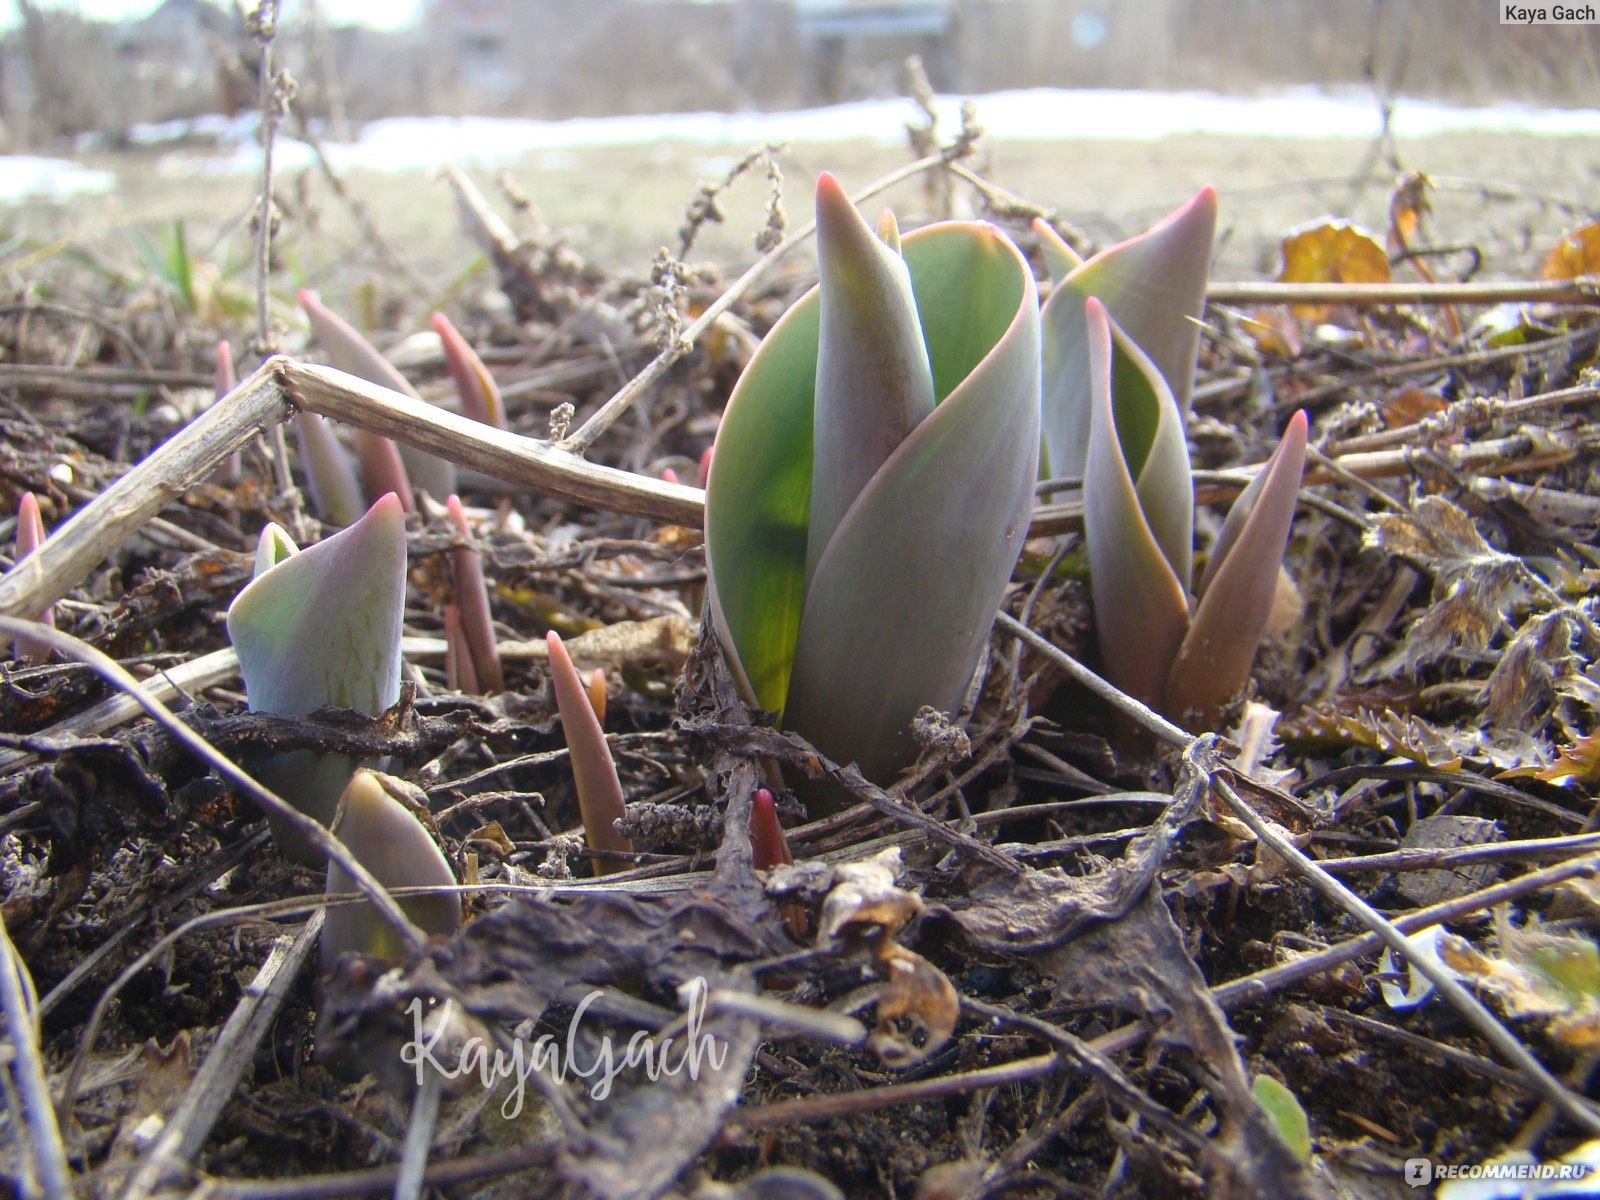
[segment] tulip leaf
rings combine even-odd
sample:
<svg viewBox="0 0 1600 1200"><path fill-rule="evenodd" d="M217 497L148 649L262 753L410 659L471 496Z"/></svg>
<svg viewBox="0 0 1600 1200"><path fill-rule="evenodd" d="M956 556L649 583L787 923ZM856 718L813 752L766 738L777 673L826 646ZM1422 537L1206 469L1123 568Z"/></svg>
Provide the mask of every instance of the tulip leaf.
<svg viewBox="0 0 1600 1200"><path fill-rule="evenodd" d="M353 327L306 290L300 290L299 300L311 324L313 333L335 368L420 400L420 395L404 376ZM438 499L455 491L455 468L450 462L403 445L397 449L410 482ZM393 480L386 480L376 486L393 487Z"/></svg>
<svg viewBox="0 0 1600 1200"><path fill-rule="evenodd" d="M1193 623L1174 662L1167 687L1168 713L1176 718L1193 711L1208 719L1244 687L1262 631L1270 615L1302 475L1307 443L1307 422L1304 412L1295 413L1271 459L1236 501L1224 523L1202 582L1202 590Z"/></svg>
<svg viewBox="0 0 1600 1200"><path fill-rule="evenodd" d="M934 382L909 270L901 255L901 239L891 217L882 225L886 238L873 231L832 175L821 175L817 193L820 325L814 404L814 454L806 575L808 581L841 520L884 462L934 408Z"/></svg>
<svg viewBox="0 0 1600 1200"><path fill-rule="evenodd" d="M240 592L227 612L227 628L239 661L251 710L294 716L333 704L376 715L395 703L399 696L401 627L406 577L405 519L397 496L385 495L358 522L310 547L283 557L282 540L270 528L264 536L273 544L257 560L276 560ZM260 772L263 780L305 812L327 824L354 764L346 758L304 752L278 756ZM320 862L309 846L291 837L283 840L288 853Z"/></svg>
<svg viewBox="0 0 1600 1200"><path fill-rule="evenodd" d="M335 525L349 526L359 519L364 510L362 491L349 455L338 441L329 425L319 414L301 410L295 414L294 423L297 442L315 509L322 519Z"/></svg>
<svg viewBox="0 0 1600 1200"><path fill-rule="evenodd" d="M1161 708L1167 674L1188 626L1187 582L1192 536L1192 498L1187 453L1172 396L1146 356L1120 336L1097 299L1085 302L1093 403L1084 486L1085 529L1098 634L1105 675L1122 690L1153 707ZM1136 479L1124 448L1132 444L1141 470ZM1124 362L1112 379L1114 354Z"/></svg>
<svg viewBox="0 0 1600 1200"><path fill-rule="evenodd" d="M1031 225L1039 243L1039 247L1053 285L1058 285L1074 270L1083 264L1084 260L1056 231L1044 218L1035 218Z"/></svg>
<svg viewBox="0 0 1600 1200"><path fill-rule="evenodd" d="M1085 298L1098 297L1125 334L1149 356L1172 392L1180 418L1187 415L1197 359L1206 280L1213 247L1217 210L1216 192L1208 186L1147 232L1112 246L1085 261L1061 278L1043 310L1043 419L1046 472L1052 476L1082 476L1089 431L1088 335L1083 316ZM1053 276L1072 252L1058 237L1053 241L1040 235Z"/></svg>
<svg viewBox="0 0 1600 1200"><path fill-rule="evenodd" d="M968 683L1024 538L1037 466L1038 328L1034 281L1018 251L992 226L953 222L907 234L903 246L924 310L928 341L944 364L935 379L966 373L929 416L898 447L852 507L822 555L805 598L784 720L832 757L856 760L869 778L884 778L915 757L908 727L919 706L955 710Z"/></svg>
<svg viewBox="0 0 1600 1200"><path fill-rule="evenodd" d="M507 428L504 405L498 386L480 357L443 312L435 312L432 317L432 325L440 338L448 372L456 388L464 416L500 429Z"/></svg>
<svg viewBox="0 0 1600 1200"><path fill-rule="evenodd" d="M456 880L447 860L422 823L385 789L375 773L361 769L354 774L339 801L339 814L333 833L385 889L412 887L454 888ZM404 959L407 949L392 926L366 901L328 907L319 953L324 974L346 953L358 953L390 959ZM426 935L447 937L454 933L461 920L461 897L452 890L434 894L409 896L397 901L408 918ZM349 894L359 889L339 864L330 860L326 888L327 895Z"/></svg>
<svg viewBox="0 0 1600 1200"><path fill-rule="evenodd" d="M782 712L788 687L803 598L812 468L813 403L820 318L819 294L813 288L775 324L733 390L719 427L707 485L705 529L708 558L714 563L709 591L714 619L733 666L755 702L768 711Z"/></svg>

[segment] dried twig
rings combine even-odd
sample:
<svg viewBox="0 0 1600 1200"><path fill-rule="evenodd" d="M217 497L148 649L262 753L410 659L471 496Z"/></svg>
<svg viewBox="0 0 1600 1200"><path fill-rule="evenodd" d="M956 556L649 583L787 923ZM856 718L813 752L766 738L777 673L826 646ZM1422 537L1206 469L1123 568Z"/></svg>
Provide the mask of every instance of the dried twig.
<svg viewBox="0 0 1600 1200"><path fill-rule="evenodd" d="M286 935L277 939L232 1013L179 1104L141 1160L124 1193L125 1200L143 1200L180 1161L194 1159L254 1057L254 1049L275 1022L295 978L316 944L326 914L318 909L292 939Z"/></svg>

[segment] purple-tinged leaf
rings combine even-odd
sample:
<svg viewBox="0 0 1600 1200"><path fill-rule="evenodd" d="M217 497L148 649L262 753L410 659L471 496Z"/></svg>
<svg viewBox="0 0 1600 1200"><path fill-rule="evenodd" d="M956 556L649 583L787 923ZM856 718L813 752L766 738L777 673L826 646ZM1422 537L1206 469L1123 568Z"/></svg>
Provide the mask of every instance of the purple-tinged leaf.
<svg viewBox="0 0 1600 1200"><path fill-rule="evenodd" d="M1085 303L1093 402L1084 487L1085 531L1103 673L1123 691L1160 710L1168 672L1188 626L1187 582L1192 526L1184 534L1182 509L1192 524L1192 498L1186 448L1170 393L1149 360L1126 340L1114 346L1115 330L1102 305L1092 298ZM1148 514L1152 506L1163 508L1160 539ZM1124 361L1113 382L1113 359ZM1180 563L1170 560L1181 551Z"/></svg>
<svg viewBox="0 0 1600 1200"><path fill-rule="evenodd" d="M45 542L46 536L36 496L30 491L24 491L19 500L15 538L14 562L20 562ZM51 651L47 645L29 638L19 638L13 641L12 651L14 659L29 666L42 664L49 659ZM37 618L41 624L54 627L53 605L47 605Z"/></svg>
<svg viewBox="0 0 1600 1200"><path fill-rule="evenodd" d="M1271 614L1303 471L1307 439L1307 420L1303 411L1295 413L1271 459L1236 501L1224 523L1202 581L1199 601L1192 624L1171 669L1166 696L1167 712L1177 720L1192 712L1205 724L1244 687L1263 631Z"/></svg>
<svg viewBox="0 0 1600 1200"><path fill-rule="evenodd" d="M298 298L311 323L313 334L337 369L420 400L419 393L358 331L318 300L311 292L301 289ZM408 447L395 447L410 484L437 498L455 491L455 468L450 462ZM409 488L397 488L394 469L380 449L364 443L375 440L389 442L378 435L357 431L357 452L362 464L363 483L370 498L383 493L372 489L393 490L407 502L407 511L412 511Z"/></svg>
<svg viewBox="0 0 1600 1200"><path fill-rule="evenodd" d="M237 382L234 363L230 345L225 338L216 343L215 352L214 391L218 399L234 389Z"/></svg>
<svg viewBox="0 0 1600 1200"><path fill-rule="evenodd" d="M1217 210L1216 191L1206 186L1186 204L1145 233L1105 249L1066 273L1042 311L1044 334L1043 366L1044 374L1043 419L1046 473L1054 477L1083 475L1088 441L1090 401L1087 376L1088 334L1083 318L1085 298L1098 297L1122 331L1144 351L1168 385L1181 419L1187 416L1198 351L1206 279L1213 248ZM1065 243L1054 246L1045 240L1053 274Z"/></svg>
<svg viewBox="0 0 1600 1200"><path fill-rule="evenodd" d="M301 411L294 415L295 434L314 508L323 521L342 527L354 524L366 512L361 489L351 457L328 424L319 414ZM410 496L407 486L398 496Z"/></svg>
<svg viewBox="0 0 1600 1200"><path fill-rule="evenodd" d="M480 357L443 312L434 312L431 323L440 337L447 368L457 391L464 416L499 429L506 429L504 405L497 385Z"/></svg>
<svg viewBox="0 0 1600 1200"><path fill-rule="evenodd" d="M445 604L443 608L443 621L446 647L444 668L447 688L466 694L478 694L480 690L460 610L455 604Z"/></svg>
<svg viewBox="0 0 1600 1200"><path fill-rule="evenodd" d="M402 621L406 574L404 512L393 494L382 497L360 521L314 545L276 561L241 591L228 610L227 624L252 710L294 716L333 704L375 715L393 705L399 696ZM346 757L303 752L277 756L258 774L304 812L327 824L355 765ZM321 862L313 847L278 831L285 851L303 860ZM276 548L261 557L274 559L282 549L269 529Z"/></svg>
<svg viewBox="0 0 1600 1200"><path fill-rule="evenodd" d="M821 314L817 357L813 444L815 448L806 575L809 580L834 531L883 463L935 407L934 383L909 271L900 252L900 239L891 217L885 226L893 245L872 230L832 175L824 173L818 179L816 206Z"/></svg>
<svg viewBox="0 0 1600 1200"><path fill-rule="evenodd" d="M357 461L363 493L367 496L395 495L400 501L403 511L409 513L415 511L410 474L399 446L391 440L367 430L355 429L354 434Z"/></svg>
<svg viewBox="0 0 1600 1200"><path fill-rule="evenodd" d="M452 548L451 555L457 602L477 684L487 693L504 692L504 682L481 557L470 541L472 535L460 498L452 494L446 500L447 514L463 544Z"/></svg>
<svg viewBox="0 0 1600 1200"><path fill-rule="evenodd" d="M856 761L870 780L885 781L916 757L909 727L919 707L956 711L985 644L1026 533L1038 456L1038 308L1032 275L1017 248L994 225L952 222L907 234L903 244L932 358L939 403L882 465L842 521L818 562L806 593L783 720L837 761Z"/></svg>
<svg viewBox="0 0 1600 1200"><path fill-rule="evenodd" d="M546 636L550 671L573 772L582 821L590 848L632 854L632 840L618 832L615 823L626 814L621 784L599 720L576 669L559 635L552 631ZM595 859L595 874L604 874L626 869L626 865L610 859Z"/></svg>
<svg viewBox="0 0 1600 1200"><path fill-rule="evenodd" d="M385 889L420 887L454 889L457 881L443 853L420 821L386 790L373 771L357 770L338 801L338 817L333 829L338 838ZM321 971L330 972L342 955L355 953L393 960L403 959L408 951L394 930L366 901L328 907L320 949ZM434 937L451 937L461 922L460 894L443 890L436 894L399 897L399 906L422 933ZM358 890L340 865L330 860L326 888L327 895L347 894Z"/></svg>

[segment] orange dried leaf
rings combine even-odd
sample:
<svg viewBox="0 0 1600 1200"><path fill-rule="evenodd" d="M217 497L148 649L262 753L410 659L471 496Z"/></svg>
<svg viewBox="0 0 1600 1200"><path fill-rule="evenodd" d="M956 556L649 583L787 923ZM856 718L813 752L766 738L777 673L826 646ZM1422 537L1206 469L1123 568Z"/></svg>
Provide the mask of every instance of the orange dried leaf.
<svg viewBox="0 0 1600 1200"><path fill-rule="evenodd" d="M1407 384L1390 393L1383 402L1383 418L1386 427L1392 429L1411 425L1444 411L1448 406L1448 402L1437 390L1425 389L1415 384Z"/></svg>
<svg viewBox="0 0 1600 1200"><path fill-rule="evenodd" d="M1328 221L1295 231L1285 238L1281 247L1283 266L1278 278L1280 282L1313 283L1385 283L1391 279L1388 257L1381 242L1370 233L1346 222ZM1311 321L1327 321L1335 306L1306 304L1292 306L1291 310L1298 319Z"/></svg>
<svg viewBox="0 0 1600 1200"><path fill-rule="evenodd" d="M1547 280L1567 280L1589 275L1600 274L1600 221L1567 232L1549 253L1542 266L1541 276Z"/></svg>
<svg viewBox="0 0 1600 1200"><path fill-rule="evenodd" d="M1534 774L1535 779L1560 785L1568 785L1574 782L1587 783L1600 780L1600 731L1596 731L1578 739L1573 745L1563 748L1555 762Z"/></svg>

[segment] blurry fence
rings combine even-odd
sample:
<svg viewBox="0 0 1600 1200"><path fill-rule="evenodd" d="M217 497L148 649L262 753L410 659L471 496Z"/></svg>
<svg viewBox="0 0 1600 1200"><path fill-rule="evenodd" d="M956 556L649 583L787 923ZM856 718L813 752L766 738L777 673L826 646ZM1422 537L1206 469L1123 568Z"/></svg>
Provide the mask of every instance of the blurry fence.
<svg viewBox="0 0 1600 1200"><path fill-rule="evenodd" d="M906 54L920 53L940 90L971 93L1032 86L1250 90L1379 82L1409 93L1471 102L1502 98L1589 106L1600 89L1600 29L1501 27L1493 0L951 0L949 20L941 29L854 36L847 29L802 23L791 0L431 0L417 29L397 34L286 26L278 53L299 78L304 111L342 110L355 119L397 114L474 112L552 117L650 111L777 109L896 92ZM228 13L201 0L170 0L146 21L112 27L23 2L26 22L0 45L0 95L9 150L87 131L116 134L131 123L212 112L230 95L225 82L248 57L248 43Z"/></svg>

